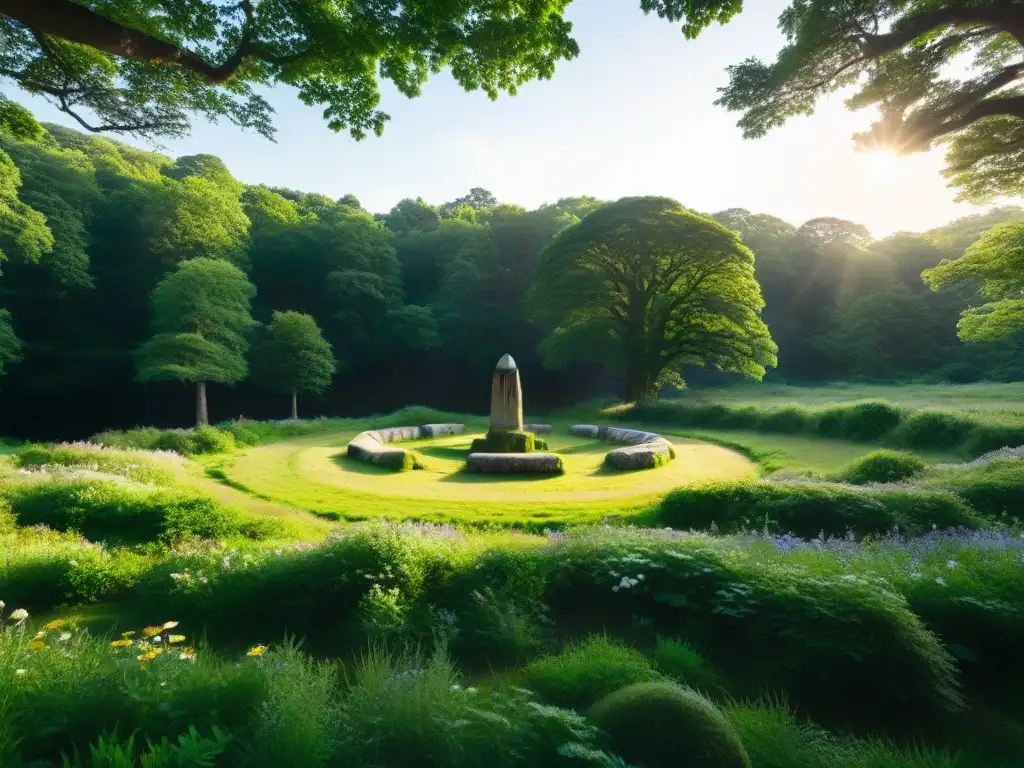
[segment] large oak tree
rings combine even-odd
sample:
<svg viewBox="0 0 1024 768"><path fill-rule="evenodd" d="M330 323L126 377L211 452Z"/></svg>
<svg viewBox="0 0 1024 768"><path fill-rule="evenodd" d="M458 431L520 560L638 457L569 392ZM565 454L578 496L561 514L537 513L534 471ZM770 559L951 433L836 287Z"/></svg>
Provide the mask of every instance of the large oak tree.
<svg viewBox="0 0 1024 768"><path fill-rule="evenodd" d="M533 317L549 333L541 346L545 362L555 368L586 362L601 362L625 372L628 398L635 400L655 395L663 382L681 383L679 371L683 365L704 365L761 379L767 367L776 365L776 346L760 316L764 304L754 274L754 256L737 235L713 220L686 209L671 199L659 197L632 197L605 205L559 233L541 256L534 284L526 300Z"/></svg>
<svg viewBox="0 0 1024 768"><path fill-rule="evenodd" d="M527 81L550 78L558 61L574 58L580 50L562 13L571 0L405 0L97 0L0 0L0 74L31 94L42 95L89 130L128 132L145 136L179 136L188 132L192 113L213 120L222 118L272 137L271 108L257 88L282 83L294 87L303 103L321 106L329 126L359 138L369 131L380 133L389 116L379 109L378 78L389 80L407 97L418 96L427 76L447 68L465 90L482 90L494 99L502 91L512 94ZM673 21L684 20L684 30L691 36L714 21L725 21L741 8L741 0L640 0L642 9Z"/></svg>
<svg viewBox="0 0 1024 768"><path fill-rule="evenodd" d="M739 123L746 137L759 137L796 115L810 114L824 95L851 86L858 88L847 104L854 109L877 105L882 118L854 138L862 146L887 146L904 153L922 151L942 142L948 146L947 173L963 199L983 202L994 196L1024 194L1024 0L794 0L778 20L787 42L772 64L751 58L729 68L729 81L717 103L744 114Z"/></svg>

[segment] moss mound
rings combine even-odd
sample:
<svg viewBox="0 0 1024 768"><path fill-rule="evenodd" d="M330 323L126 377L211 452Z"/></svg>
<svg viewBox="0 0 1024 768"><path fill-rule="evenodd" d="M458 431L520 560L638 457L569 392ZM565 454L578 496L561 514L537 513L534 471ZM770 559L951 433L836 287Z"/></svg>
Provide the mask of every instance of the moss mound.
<svg viewBox="0 0 1024 768"><path fill-rule="evenodd" d="M689 768L751 768L751 764L738 735L722 713L708 700L694 691L671 683L649 682L630 685L607 696L596 704L589 713L590 720L610 738L614 751L630 762L642 764L650 768L674 768L684 764Z"/></svg>
<svg viewBox="0 0 1024 768"><path fill-rule="evenodd" d="M536 436L530 432L510 430L490 430L484 438L473 439L470 451L472 453L530 453L536 449Z"/></svg>

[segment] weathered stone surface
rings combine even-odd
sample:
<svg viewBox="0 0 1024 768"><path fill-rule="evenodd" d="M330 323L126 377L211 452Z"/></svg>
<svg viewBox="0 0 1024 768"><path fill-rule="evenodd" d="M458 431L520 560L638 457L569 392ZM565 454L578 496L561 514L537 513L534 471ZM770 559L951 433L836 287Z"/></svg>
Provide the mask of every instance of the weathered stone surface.
<svg viewBox="0 0 1024 768"><path fill-rule="evenodd" d="M507 352L499 361L496 367L496 371L510 371L517 370L517 366L513 358Z"/></svg>
<svg viewBox="0 0 1024 768"><path fill-rule="evenodd" d="M530 432L536 435L545 434L551 434L553 430L552 424L523 424L523 431Z"/></svg>
<svg viewBox="0 0 1024 768"><path fill-rule="evenodd" d="M489 427L489 431L522 431L523 422L522 388L518 370L514 366L510 356L506 355L499 362L499 366L494 372L492 378L491 403ZM500 367L506 360L511 361L511 368L504 368Z"/></svg>
<svg viewBox="0 0 1024 768"><path fill-rule="evenodd" d="M598 438L599 434L599 428L595 425L588 425L578 424L570 426L570 434L577 436L585 437Z"/></svg>
<svg viewBox="0 0 1024 768"><path fill-rule="evenodd" d="M400 427L384 428L372 431L372 433L377 435L378 440L383 443L387 443L421 439L423 437L422 428L418 426L404 426Z"/></svg>
<svg viewBox="0 0 1024 768"><path fill-rule="evenodd" d="M425 424L421 428L423 438L433 438L452 435L462 434L465 429L465 425L456 423L440 423L436 424Z"/></svg>
<svg viewBox="0 0 1024 768"><path fill-rule="evenodd" d="M671 460L673 455L673 450L670 443L662 438L656 436L656 439L650 441L628 445L609 452L605 458L605 462L616 469L629 470L651 468L664 464Z"/></svg>
<svg viewBox="0 0 1024 768"><path fill-rule="evenodd" d="M663 439L660 435L656 433L612 427L607 427L601 437L602 439L614 442L628 443L634 445L652 442Z"/></svg>
<svg viewBox="0 0 1024 768"><path fill-rule="evenodd" d="M496 453L473 453L469 454L466 467L467 471L490 474L560 474L563 470L562 460L558 455L537 452L524 454Z"/></svg>

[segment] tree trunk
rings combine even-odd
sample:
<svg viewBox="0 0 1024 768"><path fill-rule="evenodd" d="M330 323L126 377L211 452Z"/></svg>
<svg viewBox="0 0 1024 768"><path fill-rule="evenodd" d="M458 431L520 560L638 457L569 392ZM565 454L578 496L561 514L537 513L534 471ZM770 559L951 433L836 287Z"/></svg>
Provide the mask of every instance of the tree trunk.
<svg viewBox="0 0 1024 768"><path fill-rule="evenodd" d="M657 377L650 374L646 369L640 367L632 368L627 369L627 400L630 402L637 402L654 396L656 392L654 384Z"/></svg>
<svg viewBox="0 0 1024 768"><path fill-rule="evenodd" d="M206 381L197 381L196 400L196 420L198 425L205 425L209 424L208 410L206 392Z"/></svg>
<svg viewBox="0 0 1024 768"><path fill-rule="evenodd" d="M292 400L291 417L294 421L298 419L297 398L297 390L293 388L292 393Z"/></svg>

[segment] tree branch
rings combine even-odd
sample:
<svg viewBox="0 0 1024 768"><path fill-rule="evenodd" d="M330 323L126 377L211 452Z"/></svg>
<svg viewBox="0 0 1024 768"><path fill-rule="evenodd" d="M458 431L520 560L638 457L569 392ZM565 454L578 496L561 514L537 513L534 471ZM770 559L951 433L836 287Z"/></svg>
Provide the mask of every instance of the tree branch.
<svg viewBox="0 0 1024 768"><path fill-rule="evenodd" d="M1024 46L1024 10L1021 6L1011 7L1009 3L999 2L969 7L944 8L905 17L896 23L889 33L883 35L863 34L857 42L862 52L866 57L874 59L902 47L922 35L936 28L948 25L983 24L1009 34Z"/></svg>
<svg viewBox="0 0 1024 768"><path fill-rule="evenodd" d="M935 139L966 128L975 122L986 117L1001 116L1017 117L1024 121L1024 96L1011 96L1009 97L987 99L978 102L957 119L944 122L937 123L913 133L912 145L926 146Z"/></svg>
<svg viewBox="0 0 1024 768"><path fill-rule="evenodd" d="M254 11L252 0L241 0L239 7L244 15L240 41L234 53L219 65L211 64L194 52L141 31L121 25L71 0L0 0L0 12L28 27L38 38L42 35L60 38L85 45L113 55L146 63L175 65L198 74L211 83L218 84L229 81L247 57L253 56L274 64L285 64L299 60L309 53L304 52L281 56L273 54L254 40Z"/></svg>

